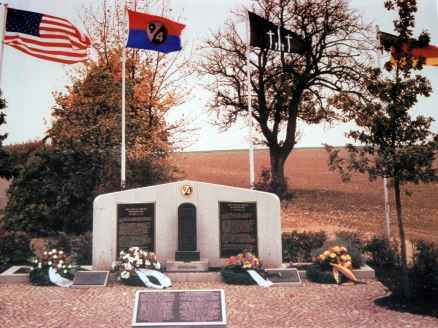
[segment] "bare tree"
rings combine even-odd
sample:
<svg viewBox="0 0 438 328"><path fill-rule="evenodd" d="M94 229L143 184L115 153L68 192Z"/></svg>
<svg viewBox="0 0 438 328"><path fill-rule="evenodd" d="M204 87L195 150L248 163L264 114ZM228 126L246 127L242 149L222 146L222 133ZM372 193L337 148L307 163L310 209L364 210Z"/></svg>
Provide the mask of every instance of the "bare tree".
<svg viewBox="0 0 438 328"><path fill-rule="evenodd" d="M370 59L363 52L371 48L368 34L369 28L362 23L361 17L350 8L346 0L256 0L252 11L272 22L298 34L305 45L303 54L277 52L267 49L249 49L252 91L255 95L252 116L257 123L257 127L270 151L271 177L272 186L281 192L288 189L284 173L284 164L297 142L297 120L310 124L336 120L341 118L331 105L330 98L337 93L360 93L360 83L365 65ZM248 117L246 90L246 40L239 33L239 25L230 20L223 31L216 32L203 46L204 52L199 71L211 77L211 83L207 86L214 94L214 100L209 108L218 114L217 123L227 129L240 117ZM245 14L234 13L242 19Z"/></svg>

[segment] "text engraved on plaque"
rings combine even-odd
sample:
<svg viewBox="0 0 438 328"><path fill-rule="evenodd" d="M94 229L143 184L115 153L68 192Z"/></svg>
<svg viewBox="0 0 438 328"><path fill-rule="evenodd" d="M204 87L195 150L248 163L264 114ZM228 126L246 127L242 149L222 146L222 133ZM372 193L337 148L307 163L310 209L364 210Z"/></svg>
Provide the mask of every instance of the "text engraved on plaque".
<svg viewBox="0 0 438 328"><path fill-rule="evenodd" d="M155 203L133 203L131 204L118 204L117 209L117 251L119 252L124 249L134 246L137 246L150 251L154 251L155 249L154 241L155 229Z"/></svg>
<svg viewBox="0 0 438 328"><path fill-rule="evenodd" d="M147 326L152 327L168 323L167 327L173 327L173 323L179 326L187 326L203 324L207 324L214 327L223 327L226 323L225 319L224 298L222 290L171 290L167 291L139 291L137 294L136 306L134 310L133 326Z"/></svg>
<svg viewBox="0 0 438 328"><path fill-rule="evenodd" d="M230 256L236 255L245 249L257 254L257 207L255 202L219 202L220 237L220 255L222 259Z"/></svg>

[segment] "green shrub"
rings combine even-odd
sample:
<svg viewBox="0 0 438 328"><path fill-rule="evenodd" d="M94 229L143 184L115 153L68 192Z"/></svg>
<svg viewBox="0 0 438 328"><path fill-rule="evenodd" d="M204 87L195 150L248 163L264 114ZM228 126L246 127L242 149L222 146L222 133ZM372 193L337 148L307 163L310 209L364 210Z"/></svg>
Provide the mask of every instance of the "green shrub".
<svg viewBox="0 0 438 328"><path fill-rule="evenodd" d="M286 232L282 234L283 262L312 262L312 251L316 249L321 248L324 243L327 239L326 233L322 231L318 232L301 232L294 231L290 232Z"/></svg>
<svg viewBox="0 0 438 328"><path fill-rule="evenodd" d="M346 241L351 245L358 249L362 252L364 251L366 244L366 243L362 238L361 234L360 233L348 231L339 231L335 233L336 237L336 239L340 239Z"/></svg>
<svg viewBox="0 0 438 328"><path fill-rule="evenodd" d="M422 241L415 242L414 264L409 273L411 284L415 297L438 297L438 246Z"/></svg>
<svg viewBox="0 0 438 328"><path fill-rule="evenodd" d="M63 150L46 147L38 150L31 155L19 174L10 185L8 192L9 199L5 209L4 222L6 228L10 230L21 230L41 236L46 236L54 232L80 233L91 229L92 215L92 206L95 187L99 180L98 175L99 165L94 157L82 151L76 150Z"/></svg>
<svg viewBox="0 0 438 328"><path fill-rule="evenodd" d="M365 245L364 250L369 256L369 264L375 269L393 267L399 267L401 263L401 258L398 249L398 245L394 242L389 242L388 240L384 239L374 236L371 241L370 241Z"/></svg>
<svg viewBox="0 0 438 328"><path fill-rule="evenodd" d="M25 264L32 255L32 252L30 248L30 237L26 233L22 232L2 232L0 235L0 264Z"/></svg>
<svg viewBox="0 0 438 328"><path fill-rule="evenodd" d="M76 263L80 265L90 265L92 262L92 232L87 232L71 239L71 245L72 253L74 257Z"/></svg>
<svg viewBox="0 0 438 328"><path fill-rule="evenodd" d="M314 258L318 256L325 251L334 246L343 246L347 248L348 252L348 253L351 257L352 266L356 269L361 267L364 263L364 262L361 250L357 248L354 244L348 241L338 238L337 239L326 241L321 248L317 249L312 252L312 258Z"/></svg>
<svg viewBox="0 0 438 328"><path fill-rule="evenodd" d="M307 279L313 282L321 283L326 284L336 284L336 281L333 276L332 271L323 270L320 265L315 263L307 268L306 271L306 275Z"/></svg>
<svg viewBox="0 0 438 328"><path fill-rule="evenodd" d="M70 254L72 250L71 241L71 237L67 235L67 234L63 232L58 232L60 233L53 233L49 234L48 243L48 249L61 249L66 252Z"/></svg>

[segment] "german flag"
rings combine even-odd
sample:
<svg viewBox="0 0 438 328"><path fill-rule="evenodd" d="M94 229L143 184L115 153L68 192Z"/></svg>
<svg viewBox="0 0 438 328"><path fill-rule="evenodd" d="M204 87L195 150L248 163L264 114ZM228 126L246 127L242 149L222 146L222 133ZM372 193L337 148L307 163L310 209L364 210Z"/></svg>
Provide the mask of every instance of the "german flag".
<svg viewBox="0 0 438 328"><path fill-rule="evenodd" d="M415 59L421 57L425 58L425 65L434 66L438 66L438 46L433 45L429 45L425 47L414 47L409 51ZM388 45L395 44L397 40L397 36L392 34L383 32L379 32L378 37L381 45L385 44ZM394 49L390 52L394 55ZM391 59L394 60L394 58Z"/></svg>

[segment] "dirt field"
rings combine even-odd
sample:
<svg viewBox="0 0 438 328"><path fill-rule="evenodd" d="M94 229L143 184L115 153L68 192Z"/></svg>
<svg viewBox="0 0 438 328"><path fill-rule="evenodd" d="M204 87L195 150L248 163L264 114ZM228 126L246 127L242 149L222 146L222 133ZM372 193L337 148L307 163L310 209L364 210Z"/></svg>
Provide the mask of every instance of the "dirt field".
<svg viewBox="0 0 438 328"><path fill-rule="evenodd" d="M337 173L330 172L327 167L327 153L323 148L315 149L298 149L293 152L286 164L286 172L290 187L296 196L283 209L283 230L311 230L315 231L324 230L330 233L340 230L347 230L358 231L366 235L383 233L384 211L382 179L370 183L366 175L355 175L351 182L343 183ZM243 150L223 151L180 153L174 155L174 163L184 174L187 179L195 180L241 187L249 187L248 152ZM403 195L404 212L408 238L413 239L421 239L438 242L438 183L424 185L408 185L403 188L413 192L411 197ZM257 178L264 167L269 167L269 159L267 150L257 150L255 154L256 176ZM391 232L398 235L395 219L394 196L390 188L391 224ZM8 183L0 178L0 209L6 205L6 190Z"/></svg>
<svg viewBox="0 0 438 328"><path fill-rule="evenodd" d="M370 183L366 175L354 175L352 181L344 184L337 173L330 172L327 167L327 154L325 149L317 149L298 149L293 152L286 164L286 172L291 189L295 192L295 197L283 210L283 230L324 230L330 232L341 230L349 230L358 231L366 235L383 233L384 212L383 193L383 183L381 179ZM248 151L214 151L206 152L178 153L174 157L175 165L184 172L187 179L209 182L241 187L249 187L248 166ZM438 242L438 183L426 185L407 185L402 189L414 192L412 196L403 195L404 212L408 238L413 239L421 239ZM255 151L256 177L260 174L262 168L269 167L269 158L266 150ZM391 224L391 232L398 235L395 220L394 194L390 188Z"/></svg>

